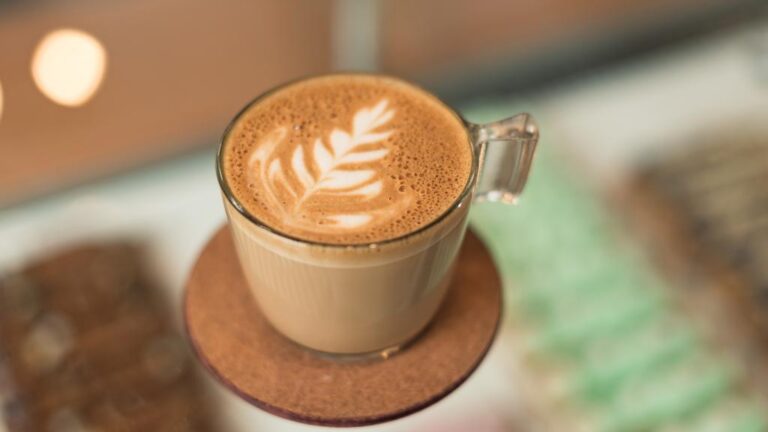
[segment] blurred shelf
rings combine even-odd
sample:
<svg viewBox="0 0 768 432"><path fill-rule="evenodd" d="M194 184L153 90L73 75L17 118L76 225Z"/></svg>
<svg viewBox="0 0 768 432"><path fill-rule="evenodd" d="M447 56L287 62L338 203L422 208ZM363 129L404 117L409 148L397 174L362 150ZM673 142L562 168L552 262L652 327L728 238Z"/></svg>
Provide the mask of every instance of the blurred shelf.
<svg viewBox="0 0 768 432"><path fill-rule="evenodd" d="M37 195L194 148L215 143L231 117L249 100L270 87L293 77L326 71L330 68L331 0L307 2L300 8L286 2L270 1L137 0L108 2L79 1L67 2L31 2L27 5L15 4L0 16L0 80L2 84L4 105L0 120L0 207L29 196ZM49 100L37 89L30 73L30 62L37 43L48 33L59 28L74 28L87 32L99 40L106 50L107 65L103 83L91 100L79 107L60 106Z"/></svg>

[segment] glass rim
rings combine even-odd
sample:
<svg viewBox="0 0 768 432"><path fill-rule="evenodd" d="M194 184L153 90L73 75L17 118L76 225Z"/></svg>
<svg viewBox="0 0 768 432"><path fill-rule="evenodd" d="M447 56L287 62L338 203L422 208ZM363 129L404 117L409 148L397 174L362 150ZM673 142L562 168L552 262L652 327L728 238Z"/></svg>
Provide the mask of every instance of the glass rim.
<svg viewBox="0 0 768 432"><path fill-rule="evenodd" d="M216 158L216 173L219 186L227 201L238 213L259 228L284 239L312 246L334 249L373 249L386 245L403 241L416 236L425 232L442 222L456 210L461 207L462 203L473 189L478 170L479 160L478 151L471 137L468 122L453 108L431 92L417 85L399 78L384 74L359 72L332 73L309 75L297 78L271 88L253 98L241 109L234 116L225 129L218 147ZM380 77L402 83L415 88L432 97L460 122L466 133L467 140L472 156L470 171L465 184L461 192L448 208L428 223L416 229L398 236L378 241L362 243L331 243L306 239L289 234L270 226L248 211L237 198L227 183L224 173L223 162L224 150L230 134L243 115L252 107L266 98L286 88L304 81L321 78L340 77L345 76L359 76Z"/></svg>

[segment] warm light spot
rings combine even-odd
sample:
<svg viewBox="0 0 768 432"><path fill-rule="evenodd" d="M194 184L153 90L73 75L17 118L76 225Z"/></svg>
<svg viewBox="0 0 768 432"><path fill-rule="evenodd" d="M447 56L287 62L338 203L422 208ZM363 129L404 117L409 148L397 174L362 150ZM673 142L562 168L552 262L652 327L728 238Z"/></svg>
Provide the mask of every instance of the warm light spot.
<svg viewBox="0 0 768 432"><path fill-rule="evenodd" d="M31 66L32 75L35 82L40 91L56 103L67 106L76 106L84 104L94 95L102 81L106 70L106 51L100 42L91 35L81 31L72 29L60 29L51 32L44 37L35 50Z"/></svg>

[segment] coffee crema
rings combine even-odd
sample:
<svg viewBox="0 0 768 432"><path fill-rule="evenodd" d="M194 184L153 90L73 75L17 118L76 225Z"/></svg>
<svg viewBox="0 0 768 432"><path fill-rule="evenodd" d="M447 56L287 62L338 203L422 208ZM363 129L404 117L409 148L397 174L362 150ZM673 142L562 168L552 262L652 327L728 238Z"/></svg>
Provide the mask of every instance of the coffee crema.
<svg viewBox="0 0 768 432"><path fill-rule="evenodd" d="M417 87L389 77L353 74L325 76L288 85L257 100L240 115L228 134L223 148L222 167L224 178L231 191L247 212L271 228L294 237L318 242L340 244L359 244L396 238L425 226L440 216L455 202L467 184L472 164L472 152L466 130L460 118L440 101Z"/></svg>

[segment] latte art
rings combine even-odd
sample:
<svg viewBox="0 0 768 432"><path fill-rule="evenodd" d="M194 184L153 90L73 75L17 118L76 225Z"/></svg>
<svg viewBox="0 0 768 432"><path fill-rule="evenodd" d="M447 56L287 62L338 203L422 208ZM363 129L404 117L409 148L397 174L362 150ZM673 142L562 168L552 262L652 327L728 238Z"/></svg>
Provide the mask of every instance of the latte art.
<svg viewBox="0 0 768 432"><path fill-rule="evenodd" d="M261 182L267 199L274 210L279 213L286 226L311 229L316 225L326 225L342 229L359 228L397 215L400 208L407 206L410 199L404 198L397 202L359 212L334 214L332 209L320 218L310 219L304 212L304 205L316 198L332 199L338 201L354 199L370 200L381 194L385 180L381 168L371 164L381 160L391 151L380 143L393 133L384 126L393 118L395 111L388 108L388 102L385 98L372 107L360 109L353 117L351 132L334 129L325 140L318 137L308 146L304 143L299 143L289 152L290 164L286 167L279 157L279 148L286 145L287 127L281 127L269 134L249 159L249 172L253 182Z"/></svg>
<svg viewBox="0 0 768 432"><path fill-rule="evenodd" d="M424 91L396 79L364 75L337 75L311 79L284 87L258 100L241 113L226 137L222 150L222 168L225 179L233 194L245 210L267 226L291 236L319 242L352 244L374 242L402 236L435 220L455 202L465 187L471 172L472 151L462 120L438 100Z"/></svg>

